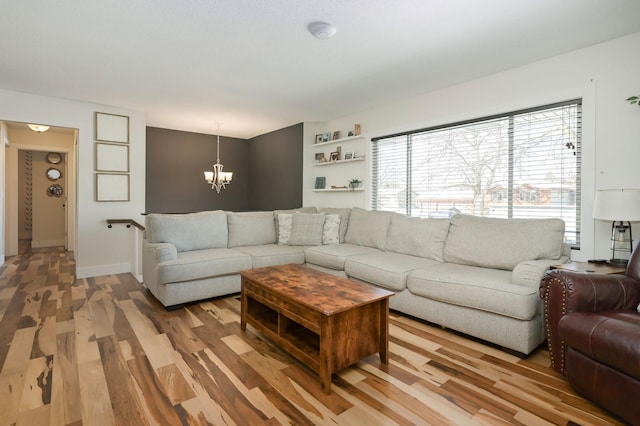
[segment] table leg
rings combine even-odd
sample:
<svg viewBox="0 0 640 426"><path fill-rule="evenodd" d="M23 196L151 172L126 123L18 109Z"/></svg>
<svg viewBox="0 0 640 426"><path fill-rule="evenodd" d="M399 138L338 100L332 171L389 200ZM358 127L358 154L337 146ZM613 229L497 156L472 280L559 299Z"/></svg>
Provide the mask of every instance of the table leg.
<svg viewBox="0 0 640 426"><path fill-rule="evenodd" d="M380 302L380 352L379 350L381 362L386 365L389 363L389 300L390 299L386 298Z"/></svg>
<svg viewBox="0 0 640 426"><path fill-rule="evenodd" d="M321 320L320 329L319 366L319 370L318 372L320 379L322 390L325 394L329 395L331 392L331 380L333 365L332 355L333 351L332 347L333 343L333 339L332 320L323 315Z"/></svg>
<svg viewBox="0 0 640 426"><path fill-rule="evenodd" d="M247 304L247 296L246 296L244 279L243 277L241 284L241 330L244 331L246 330Z"/></svg>

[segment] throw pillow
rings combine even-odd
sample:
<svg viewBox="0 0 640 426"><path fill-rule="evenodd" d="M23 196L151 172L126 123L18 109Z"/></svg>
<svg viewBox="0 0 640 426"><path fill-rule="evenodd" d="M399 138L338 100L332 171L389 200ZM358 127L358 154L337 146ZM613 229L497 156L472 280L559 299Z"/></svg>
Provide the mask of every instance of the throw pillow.
<svg viewBox="0 0 640 426"><path fill-rule="evenodd" d="M289 245L309 246L322 244L322 236L325 219L325 214L317 214L295 213L292 218L292 227Z"/></svg>
<svg viewBox="0 0 640 426"><path fill-rule="evenodd" d="M326 216L324 223L322 238L322 245L339 244L340 234L340 228L341 218L339 214L330 214Z"/></svg>
<svg viewBox="0 0 640 426"><path fill-rule="evenodd" d="M278 232L278 245L288 245L290 240L292 228L292 214L277 214Z"/></svg>
<svg viewBox="0 0 640 426"><path fill-rule="evenodd" d="M339 233L340 243L344 243L346 232L347 234L347 228L349 223L349 219L351 211L351 208L321 208L317 213L332 214L338 214L341 216L340 223L340 228Z"/></svg>

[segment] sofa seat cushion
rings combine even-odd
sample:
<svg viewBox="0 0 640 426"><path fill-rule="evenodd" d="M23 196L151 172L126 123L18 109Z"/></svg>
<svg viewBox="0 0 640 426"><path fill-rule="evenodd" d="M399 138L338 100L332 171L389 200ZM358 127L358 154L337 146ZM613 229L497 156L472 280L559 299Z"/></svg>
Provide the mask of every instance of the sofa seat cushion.
<svg viewBox="0 0 640 426"><path fill-rule="evenodd" d="M300 246L290 246L274 244L267 245L238 247L233 249L251 256L252 268L259 268L292 263L299 264L304 264L305 260L304 247Z"/></svg>
<svg viewBox="0 0 640 426"><path fill-rule="evenodd" d="M344 270L345 261L348 257L362 254L380 252L377 249L369 247L344 243L346 244L330 245L326 245L314 247L309 247L305 249L305 261L308 263L335 270Z"/></svg>
<svg viewBox="0 0 640 426"><path fill-rule="evenodd" d="M528 321L535 317L540 311L540 300L536 289L529 288L511 283L511 272L507 271L447 263L435 263L428 269L420 269L410 272L407 277L407 287L412 294L445 303L472 308L502 315L520 320Z"/></svg>
<svg viewBox="0 0 640 426"><path fill-rule="evenodd" d="M344 269L347 276L363 281L394 291L403 291L406 287L406 275L411 271L420 268L429 268L432 263L439 263L432 260L391 252L377 252L352 256L346 259Z"/></svg>
<svg viewBox="0 0 640 426"><path fill-rule="evenodd" d="M238 273L243 270L252 268L251 258L249 255L230 249L221 249L211 249L197 250L185 252L179 252L177 259L172 260L158 264L158 277L159 283L164 284L202 279Z"/></svg>
<svg viewBox="0 0 640 426"><path fill-rule="evenodd" d="M582 312L572 312L561 318L558 324L558 332L561 339L565 341L566 345L603 364L620 371L640 381L640 364L638 360L640 356L640 314L635 311L618 311Z"/></svg>

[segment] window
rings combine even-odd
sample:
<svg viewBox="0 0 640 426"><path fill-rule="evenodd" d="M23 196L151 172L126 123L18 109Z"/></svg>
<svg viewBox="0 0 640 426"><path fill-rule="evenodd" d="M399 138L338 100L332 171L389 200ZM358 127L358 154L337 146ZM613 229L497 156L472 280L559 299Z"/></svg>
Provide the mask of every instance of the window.
<svg viewBox="0 0 640 426"><path fill-rule="evenodd" d="M566 225L565 241L578 248L580 243L581 99L442 126L376 138L372 139L372 208L376 210L396 211L410 216L429 217L449 217L458 212L490 217L517 218L562 218Z"/></svg>

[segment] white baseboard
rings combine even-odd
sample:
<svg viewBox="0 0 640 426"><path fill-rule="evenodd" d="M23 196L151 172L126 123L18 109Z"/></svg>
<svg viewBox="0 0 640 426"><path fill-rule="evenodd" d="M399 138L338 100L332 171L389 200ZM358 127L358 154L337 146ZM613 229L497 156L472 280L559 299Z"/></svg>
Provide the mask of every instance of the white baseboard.
<svg viewBox="0 0 640 426"><path fill-rule="evenodd" d="M117 274L123 273L127 273L131 272L132 268L130 263L117 263L119 264L101 265L85 267L76 267L76 278L80 279L101 276Z"/></svg>
<svg viewBox="0 0 640 426"><path fill-rule="evenodd" d="M31 247L34 248L55 247L62 246L66 245L64 239L58 240L34 240L32 239L31 243Z"/></svg>

